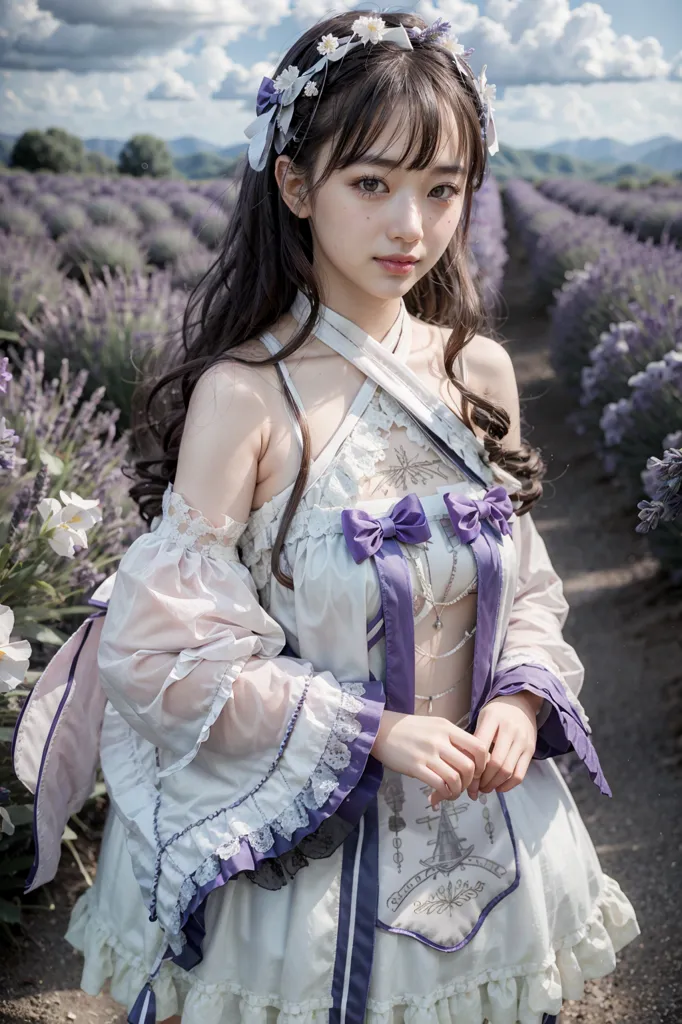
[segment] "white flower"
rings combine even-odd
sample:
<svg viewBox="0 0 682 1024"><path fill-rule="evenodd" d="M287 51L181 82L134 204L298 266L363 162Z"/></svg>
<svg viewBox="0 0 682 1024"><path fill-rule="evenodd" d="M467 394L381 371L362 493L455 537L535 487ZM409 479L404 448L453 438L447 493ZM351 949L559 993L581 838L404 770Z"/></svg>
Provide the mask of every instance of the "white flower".
<svg viewBox="0 0 682 1024"><path fill-rule="evenodd" d="M83 499L74 492L59 491L63 506L54 498L44 498L36 508L42 517L47 531L54 531L47 541L56 553L69 558L74 556L76 544L83 548L88 547L86 530L102 519L98 500Z"/></svg>
<svg viewBox="0 0 682 1024"><path fill-rule="evenodd" d="M318 95L319 91L318 87L314 81L310 80L306 84L303 91L306 97L314 97Z"/></svg>
<svg viewBox="0 0 682 1024"><path fill-rule="evenodd" d="M339 45L339 41L337 37L330 33L322 36L316 50L322 55L327 55L335 52Z"/></svg>
<svg viewBox="0 0 682 1024"><path fill-rule="evenodd" d="M284 91L293 85L299 77L299 70L297 66L290 65L274 79L274 85L277 91Z"/></svg>
<svg viewBox="0 0 682 1024"><path fill-rule="evenodd" d="M353 34L358 35L365 44L368 42L376 43L382 40L387 28L383 19L378 16L361 16L353 22L352 27Z"/></svg>
<svg viewBox="0 0 682 1024"><path fill-rule="evenodd" d="M448 36L441 41L441 45L450 51L455 56L459 55L465 52L465 46L458 41L458 37L454 36Z"/></svg>
<svg viewBox="0 0 682 1024"><path fill-rule="evenodd" d="M23 682L29 663L31 652L31 647L28 641L24 640L10 642L10 637L14 623L14 613L8 606L0 605L0 692L12 690Z"/></svg>

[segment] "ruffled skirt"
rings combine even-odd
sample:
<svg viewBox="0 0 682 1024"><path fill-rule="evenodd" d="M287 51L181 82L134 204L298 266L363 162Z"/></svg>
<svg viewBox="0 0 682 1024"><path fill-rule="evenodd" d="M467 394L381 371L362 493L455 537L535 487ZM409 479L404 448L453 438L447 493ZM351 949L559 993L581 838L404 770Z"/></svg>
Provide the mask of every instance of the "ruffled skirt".
<svg viewBox="0 0 682 1024"><path fill-rule="evenodd" d="M541 1024L544 1014L558 1014L565 999L581 999L585 981L605 976L616 968L616 953L640 934L634 909L616 881L603 873L592 843L566 784L553 761L532 761L523 784L506 795L518 843L521 884L495 908L474 938L457 953L441 952L407 936L377 930L366 1024ZM320 963L333 965L335 879L339 870L339 852L326 860L311 862L285 889L269 893L239 876L208 897L203 961L190 972L165 962L156 980L157 1022L181 1013L183 1024L327 1024L331 983L319 991ZM111 996L130 1011L162 943L157 924L150 922L132 871L122 824L109 812L95 883L75 904L66 938L86 957L81 984L85 991L96 996L109 978Z"/></svg>

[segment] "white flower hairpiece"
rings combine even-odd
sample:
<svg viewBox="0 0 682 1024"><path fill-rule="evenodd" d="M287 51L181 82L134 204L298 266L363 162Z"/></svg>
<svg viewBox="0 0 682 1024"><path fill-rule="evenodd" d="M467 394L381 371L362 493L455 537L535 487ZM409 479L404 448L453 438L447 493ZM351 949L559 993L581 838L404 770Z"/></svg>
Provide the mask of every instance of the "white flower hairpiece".
<svg viewBox="0 0 682 1024"><path fill-rule="evenodd" d="M353 48L381 42L393 42L403 49L413 50L412 40L440 45L449 50L460 72L470 78L477 92L482 111L482 131L491 156L499 150L493 115L496 87L486 81L486 65L477 80L466 60L474 50L466 50L456 37L450 34L450 23L439 17L430 27L422 29L399 26L389 27L379 15L359 16L352 24L352 35L340 39L330 33L323 35L316 48L321 58L310 68L302 73L296 65L290 65L274 79L265 76L261 82L256 100L257 118L244 130L249 141L248 156L250 166L257 172L265 168L272 144L280 154L295 134L291 126L295 101L301 93L309 98L319 96L320 86L311 79L325 69L329 62L340 60Z"/></svg>

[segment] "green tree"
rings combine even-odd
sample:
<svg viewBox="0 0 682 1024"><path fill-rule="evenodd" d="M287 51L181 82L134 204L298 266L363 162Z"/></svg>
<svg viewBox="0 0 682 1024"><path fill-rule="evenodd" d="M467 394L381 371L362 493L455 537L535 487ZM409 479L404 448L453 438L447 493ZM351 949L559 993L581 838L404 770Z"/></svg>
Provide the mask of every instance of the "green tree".
<svg viewBox="0 0 682 1024"><path fill-rule="evenodd" d="M148 134L137 134L127 141L120 153L118 165L120 173L136 176L168 177L172 175L174 169L172 156L164 140Z"/></svg>
<svg viewBox="0 0 682 1024"><path fill-rule="evenodd" d="M97 151L88 151L85 155L83 170L86 173L104 175L114 175L118 173L118 167L116 161L102 153Z"/></svg>
<svg viewBox="0 0 682 1024"><path fill-rule="evenodd" d="M78 172L83 168L85 153L82 139L60 128L50 128L46 131L31 130L24 132L16 141L10 154L9 165L29 171L48 170L58 173Z"/></svg>

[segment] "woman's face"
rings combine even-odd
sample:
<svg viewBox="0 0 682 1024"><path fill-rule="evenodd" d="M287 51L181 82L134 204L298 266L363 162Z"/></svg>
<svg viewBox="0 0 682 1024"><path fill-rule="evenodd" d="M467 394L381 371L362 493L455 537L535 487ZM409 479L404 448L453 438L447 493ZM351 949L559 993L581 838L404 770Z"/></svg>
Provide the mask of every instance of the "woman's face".
<svg viewBox="0 0 682 1024"><path fill-rule="evenodd" d="M443 126L441 147L431 166L423 170L409 170L403 165L391 170L387 164L401 156L405 141L399 136L388 146L392 135L405 122L401 111L396 109L370 152L361 162L333 172L310 201L297 208L299 216L309 216L314 244L314 264L327 295L359 291L384 300L403 296L438 262L457 228L464 203L467 168L459 168L457 127L452 114ZM329 148L329 143L319 156L318 167L324 167ZM395 256L411 258L414 262L396 263L385 258Z"/></svg>

